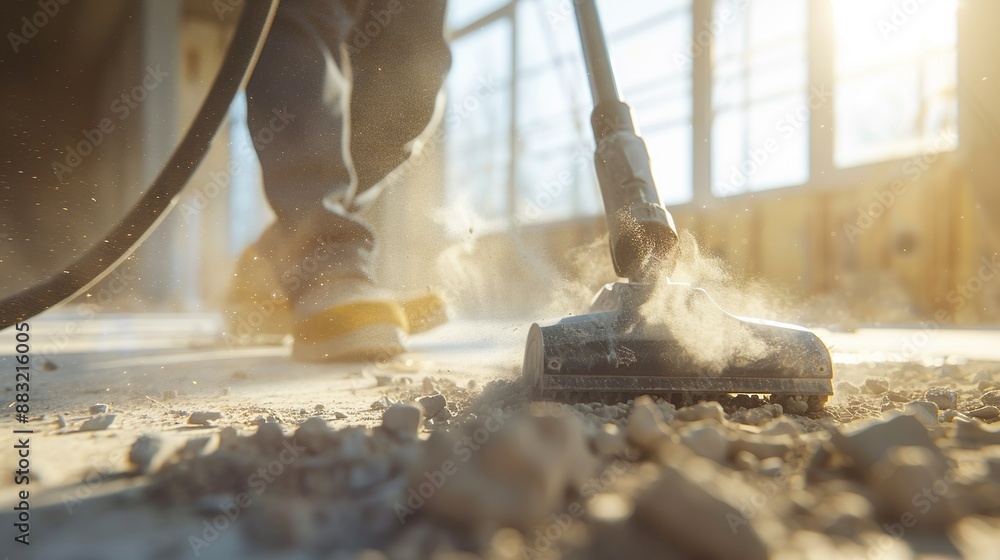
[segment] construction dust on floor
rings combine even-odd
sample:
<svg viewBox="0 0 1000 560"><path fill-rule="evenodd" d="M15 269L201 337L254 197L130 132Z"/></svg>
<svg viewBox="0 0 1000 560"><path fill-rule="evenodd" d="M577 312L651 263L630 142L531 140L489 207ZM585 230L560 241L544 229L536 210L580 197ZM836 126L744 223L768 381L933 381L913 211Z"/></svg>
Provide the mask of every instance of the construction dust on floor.
<svg viewBox="0 0 1000 560"><path fill-rule="evenodd" d="M497 558L989 558L996 549L1000 525L1000 361L991 361L987 348L974 362L942 353L930 363L871 360L877 344L855 334L826 333L837 360L836 393L822 414L805 414L804 403L773 404L755 395L730 395L677 405L655 397L570 404L530 402L519 372L520 340L517 324L456 324L413 340L414 351L390 363L315 367L288 362L285 347L212 348L198 333L212 322L198 316L176 322L172 336L158 321L157 348L151 348L141 322L125 327L115 350L69 353L35 374L34 391L53 395L22 428L32 429L31 539L26 558ZM18 522L13 480L4 479L4 526ZM37 322L39 333L60 331L64 322ZM914 332L901 329L883 335L901 341ZM494 343L492 333L510 331L509 341ZM4 417L3 432L9 435L14 416Z"/></svg>

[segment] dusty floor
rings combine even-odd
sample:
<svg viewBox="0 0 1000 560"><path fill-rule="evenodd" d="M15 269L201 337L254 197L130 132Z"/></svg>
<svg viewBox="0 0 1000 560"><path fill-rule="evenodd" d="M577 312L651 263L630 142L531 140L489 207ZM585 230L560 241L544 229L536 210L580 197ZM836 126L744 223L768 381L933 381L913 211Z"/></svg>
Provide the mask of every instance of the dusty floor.
<svg viewBox="0 0 1000 560"><path fill-rule="evenodd" d="M526 323L452 324L412 340L413 353L391 363L323 366L291 364L285 347L228 347L217 339L213 316L125 317L86 320L66 311L33 322L34 343L40 354L59 346L32 374L31 422L19 427L9 406L0 420L0 447L13 467L14 427L31 428L31 547L13 544L13 513L0 516L4 533L0 553L15 558L378 558L627 558L991 558L1000 541L1000 432L997 423L1000 381L1000 334L995 332L907 329L820 333L834 354L838 392L824 414L805 418L743 396L681 409L655 399L620 404L528 405L517 382ZM0 504L6 513L17 502L12 476L0 478ZM110 416L115 418L104 430L80 431L85 422ZM206 426L188 423L196 412L209 412ZM6 372L14 362L9 355L1 358ZM423 398L421 408L402 404ZM61 337L71 323L75 336Z"/></svg>

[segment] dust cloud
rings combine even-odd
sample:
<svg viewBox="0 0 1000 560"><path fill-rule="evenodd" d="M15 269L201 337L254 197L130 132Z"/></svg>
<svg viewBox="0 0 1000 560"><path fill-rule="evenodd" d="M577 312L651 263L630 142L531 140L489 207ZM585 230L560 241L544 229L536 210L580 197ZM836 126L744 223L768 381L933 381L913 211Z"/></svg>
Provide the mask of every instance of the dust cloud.
<svg viewBox="0 0 1000 560"><path fill-rule="evenodd" d="M765 356L768 351L767 343L759 338L747 327L720 310L716 304L726 311L735 314L765 318L774 317L777 306L774 296L763 285L738 278L721 259L702 254L694 237L689 232L681 231L679 237L676 265L669 279L665 275L657 285L650 300L638 310L654 337L658 330L673 339L689 354L697 367L713 374L718 374L728 365L752 362ZM680 285L676 283L684 283L705 290L709 297Z"/></svg>

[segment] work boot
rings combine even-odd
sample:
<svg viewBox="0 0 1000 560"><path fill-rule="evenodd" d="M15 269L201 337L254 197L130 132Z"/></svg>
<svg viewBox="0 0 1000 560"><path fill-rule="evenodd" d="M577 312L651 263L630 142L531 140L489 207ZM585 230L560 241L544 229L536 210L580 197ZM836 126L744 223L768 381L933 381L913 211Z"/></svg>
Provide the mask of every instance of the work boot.
<svg viewBox="0 0 1000 560"><path fill-rule="evenodd" d="M431 292L400 298L376 288L369 278L363 275L338 278L326 289L313 291L302 298L297 313L293 312L284 288L274 270L255 246L251 244L240 257L227 296L226 311L229 333L243 344L279 344L287 335L294 335L293 359L308 361L331 361L391 357L404 351L402 341L405 335L419 333L444 324L448 320L446 304L437 293Z"/></svg>
<svg viewBox="0 0 1000 560"><path fill-rule="evenodd" d="M227 292L224 312L229 334L242 344L280 344L285 337L291 334L293 321L286 294L276 276L272 267L253 243L245 249L237 261L235 270Z"/></svg>

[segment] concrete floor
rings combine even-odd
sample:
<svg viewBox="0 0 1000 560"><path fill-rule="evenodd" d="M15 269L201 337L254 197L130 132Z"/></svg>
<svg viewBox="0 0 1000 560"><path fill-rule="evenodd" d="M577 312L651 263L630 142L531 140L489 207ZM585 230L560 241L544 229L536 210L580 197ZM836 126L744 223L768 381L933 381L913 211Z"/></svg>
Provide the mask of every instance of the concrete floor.
<svg viewBox="0 0 1000 560"><path fill-rule="evenodd" d="M76 483L89 474L125 470L128 446L142 433L150 431L176 431L191 435L216 429L186 425L188 412L217 410L224 416L217 424L252 427L254 419L274 415L293 425L322 405L334 426L378 423L380 415L370 404L405 382L418 386L427 376L465 386L472 380L481 386L493 378L518 376L528 322L455 322L410 339L411 352L388 364L363 363L334 365L299 364L288 360L289 346L228 347L221 336L221 319L214 314L152 314L112 315L89 318L67 308L32 319L31 421L25 426L35 431L32 450L33 488L39 491ZM974 359L1000 361L1000 331L914 328L866 328L851 332L817 331L833 352L834 361L846 371L867 364L915 361L930 365ZM77 432L89 415L89 407L97 403L109 404L117 419L108 431ZM13 405L5 407L0 422L0 441L4 465L15 463L13 451L15 421ZM0 334L0 363L5 371L13 371L14 334L10 331ZM15 497L10 476L0 478L0 505L7 507ZM13 376L9 376L1 390L13 395ZM56 421L61 413L69 426L61 429ZM333 411L342 411L348 418L333 419ZM384 386L386 376L396 380L396 386ZM62 495L53 493L44 499L58 501ZM56 368L45 371L42 358ZM176 398L163 399L170 392L176 392Z"/></svg>
<svg viewBox="0 0 1000 560"><path fill-rule="evenodd" d="M211 314L147 314L83 317L70 308L32 319L31 420L26 424L16 424L12 405L4 408L0 423L0 464L5 471L16 462L14 429L31 428L31 508L36 538L46 540L44 551L68 558L81 542L96 550L110 542L126 557L179 557L178 545L197 523L176 512L151 512L120 501L146 482L143 478L119 476L130 468L126 457L131 444L143 433L164 432L186 437L214 432L219 428L187 425L190 411L216 411L223 415L216 425L252 430L255 418L274 416L290 429L310 415L324 415L334 427L378 424L382 413L370 405L383 396L420 390L425 377L462 387L519 375L527 322L455 322L410 339L411 352L388 364L367 363L326 365L292 363L288 358L289 346L228 347L221 335L221 319ZM929 366L973 360L1000 361L1000 331L913 328L865 329L849 332L817 331L833 352L837 378L856 379L870 371L890 369L893 363L918 361ZM90 417L89 406L99 403L108 404L117 418L108 430L81 432L78 427ZM11 476L0 477L0 509L10 512L19 489ZM0 333L0 362L5 372L13 372L13 332ZM235 541L212 549L222 557L241 548ZM9 376L2 389L12 404L13 376ZM5 533L0 555L12 551ZM44 535L47 526L59 528L59 536ZM76 523L99 518L101 523ZM342 412L347 418L337 419L333 413ZM59 414L68 426L59 427Z"/></svg>

